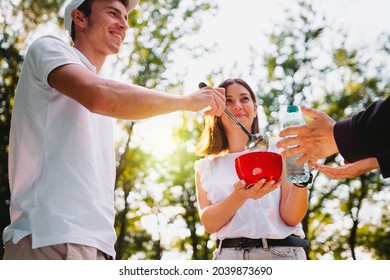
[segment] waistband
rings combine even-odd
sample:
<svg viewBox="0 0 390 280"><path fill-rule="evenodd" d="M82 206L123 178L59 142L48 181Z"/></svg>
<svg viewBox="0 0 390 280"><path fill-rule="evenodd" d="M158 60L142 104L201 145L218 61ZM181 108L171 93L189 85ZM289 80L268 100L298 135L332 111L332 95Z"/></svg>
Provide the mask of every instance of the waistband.
<svg viewBox="0 0 390 280"><path fill-rule="evenodd" d="M242 249L253 248L258 248L262 247L264 248L276 246L293 247L308 247L310 243L306 240L293 235L292 235L282 239L267 239L265 238L255 239L240 237L242 238L233 238L229 239L217 240L217 244L216 244L218 248L238 248Z"/></svg>

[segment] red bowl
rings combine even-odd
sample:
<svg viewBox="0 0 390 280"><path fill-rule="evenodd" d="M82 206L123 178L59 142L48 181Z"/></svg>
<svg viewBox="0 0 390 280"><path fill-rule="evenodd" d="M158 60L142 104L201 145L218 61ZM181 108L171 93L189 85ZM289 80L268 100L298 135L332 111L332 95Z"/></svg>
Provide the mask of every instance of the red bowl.
<svg viewBox="0 0 390 280"><path fill-rule="evenodd" d="M268 181L273 179L274 181L278 181L281 175L283 166L282 163L282 159L281 155L273 152L260 151L258 152L250 152L237 157L235 160L235 166L236 172L239 178L246 181L246 186L250 187L256 183L260 180L264 178Z"/></svg>

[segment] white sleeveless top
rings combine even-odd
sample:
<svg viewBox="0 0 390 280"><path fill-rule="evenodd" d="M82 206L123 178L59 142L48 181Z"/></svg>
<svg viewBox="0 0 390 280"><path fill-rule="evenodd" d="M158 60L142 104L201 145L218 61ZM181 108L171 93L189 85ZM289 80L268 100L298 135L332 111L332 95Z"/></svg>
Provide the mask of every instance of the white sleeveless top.
<svg viewBox="0 0 390 280"><path fill-rule="evenodd" d="M243 237L250 238L258 238L281 239L293 234L303 238L305 235L300 224L293 227L285 224L280 215L279 208L281 193L281 189L279 186L277 189L257 200L248 199L240 208L231 220L214 235L219 239ZM234 162L235 158L247 152L247 151L232 153L219 157L207 157L197 161L194 166L200 177L202 187L207 193L208 199L214 204L223 200L234 191L233 184L240 180L236 174ZM275 151L273 144L268 151Z"/></svg>

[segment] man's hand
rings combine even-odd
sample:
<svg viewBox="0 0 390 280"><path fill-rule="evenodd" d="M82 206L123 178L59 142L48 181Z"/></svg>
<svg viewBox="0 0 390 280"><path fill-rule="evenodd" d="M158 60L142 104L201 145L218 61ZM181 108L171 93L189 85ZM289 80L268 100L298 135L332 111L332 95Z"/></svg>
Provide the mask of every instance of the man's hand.
<svg viewBox="0 0 390 280"><path fill-rule="evenodd" d="M311 162L315 162L319 159L326 157L338 152L337 144L336 144L333 133L333 129L336 122L326 114L320 111L302 106L301 107L302 112L313 120L304 125L289 127L280 132L279 136L283 138L289 136L277 142L276 147L285 149L281 154L286 157L290 157L299 154L303 154L297 161L297 163ZM287 149L288 146L297 146L292 148Z"/></svg>
<svg viewBox="0 0 390 280"><path fill-rule="evenodd" d="M205 86L207 87L202 88L195 92L189 95L190 101L191 111L197 111L207 108L204 112L206 116L213 116L215 115L220 116L224 112L226 104L225 92L225 88L214 88L210 86Z"/></svg>

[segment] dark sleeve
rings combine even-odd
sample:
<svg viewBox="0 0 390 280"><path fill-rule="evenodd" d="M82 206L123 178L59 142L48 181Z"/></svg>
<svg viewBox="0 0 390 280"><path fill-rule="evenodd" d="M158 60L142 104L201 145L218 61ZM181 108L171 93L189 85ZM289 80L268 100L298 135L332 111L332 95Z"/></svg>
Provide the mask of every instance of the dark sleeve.
<svg viewBox="0 0 390 280"><path fill-rule="evenodd" d="M388 153L387 155L381 156L377 158L381 171L383 177L385 178L389 178L390 176L390 156Z"/></svg>
<svg viewBox="0 0 390 280"><path fill-rule="evenodd" d="M355 115L351 118L337 122L334 128L334 136L340 153L348 162L352 162L371 157L376 157L380 165L384 177L390 176L390 134L389 130L390 126L390 96L385 100L378 101L372 104L365 110Z"/></svg>

